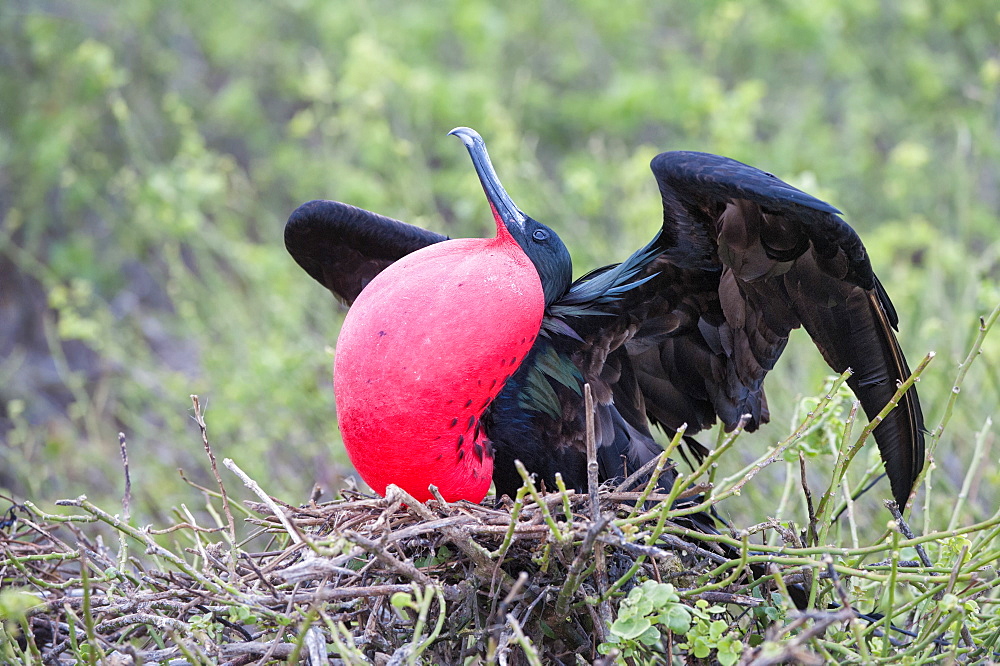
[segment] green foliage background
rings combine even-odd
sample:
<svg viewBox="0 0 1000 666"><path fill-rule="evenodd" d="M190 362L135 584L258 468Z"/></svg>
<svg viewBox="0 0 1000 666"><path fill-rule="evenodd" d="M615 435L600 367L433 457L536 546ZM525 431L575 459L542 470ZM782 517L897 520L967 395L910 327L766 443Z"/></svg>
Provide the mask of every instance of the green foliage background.
<svg viewBox="0 0 1000 666"><path fill-rule="evenodd" d="M647 161L663 149L694 149L724 154L767 169L838 206L861 234L901 316L901 338L913 364L931 348L940 355L920 383L929 427L937 426L957 368L983 315L999 300L1000 202L1000 9L990 0L667 2L545 0L515 7L478 0L408 3L352 0L257 3L10 1L0 11L0 491L40 501L81 494L115 503L123 485L116 432L127 434L138 510L148 519L193 496L173 468L203 482L208 476L188 394L201 395L216 455L232 457L271 492L297 502L317 483L336 489L350 467L339 444L329 370L342 310L286 256L281 239L283 222L297 204L313 198L338 199L455 236L488 234L493 225L463 148L445 133L456 125L471 125L485 136L501 176L519 206L558 230L573 253L577 273L622 258L649 239L660 221L659 201ZM993 442L989 419L1000 397L999 340L988 340L940 451L938 483L960 487L977 431ZM782 439L800 394L818 393L828 370L803 334L798 335L768 383L774 423L757 438ZM971 520L996 504L999 476L989 454L967 504ZM736 521L759 522L776 500L764 489L730 508Z"/></svg>

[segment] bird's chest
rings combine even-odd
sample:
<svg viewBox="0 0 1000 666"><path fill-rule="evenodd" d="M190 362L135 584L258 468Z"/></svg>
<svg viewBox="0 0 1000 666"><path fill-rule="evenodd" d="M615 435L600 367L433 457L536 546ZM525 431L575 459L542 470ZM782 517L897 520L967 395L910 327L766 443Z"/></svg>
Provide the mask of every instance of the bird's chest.
<svg viewBox="0 0 1000 666"><path fill-rule="evenodd" d="M471 499L467 484L481 485L485 474L487 487L492 468L481 437L479 418L527 354L540 328L543 302L538 274L526 257L496 249L487 241L475 240L441 243L412 254L382 272L362 292L348 314L338 340L335 365L335 387L341 431L354 464L378 479L413 479L413 488L426 490L427 482L461 487L460 493L446 493Z"/></svg>

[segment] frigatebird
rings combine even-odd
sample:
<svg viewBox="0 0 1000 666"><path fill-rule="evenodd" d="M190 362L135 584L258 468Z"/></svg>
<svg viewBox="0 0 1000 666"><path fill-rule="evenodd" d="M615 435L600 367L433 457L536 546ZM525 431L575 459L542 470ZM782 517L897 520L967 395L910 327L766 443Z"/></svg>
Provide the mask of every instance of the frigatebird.
<svg viewBox="0 0 1000 666"><path fill-rule="evenodd" d="M655 426L671 436L685 423L688 438L720 420L728 431L742 423L750 431L769 420L762 382L782 352L792 329L803 326L833 371L854 370L848 382L870 419L881 411L910 372L895 335L898 317L858 235L832 206L756 168L728 158L697 152L664 152L650 162L663 203L663 222L653 239L622 262L594 270L573 282L570 254L556 232L520 211L498 180L482 139L474 130L460 127L452 131L467 147L496 221L496 238L457 240L340 202L316 200L294 210L285 227L285 244L298 265L350 307L337 343L334 376L339 423L348 452L360 475L380 494L393 482L421 501L432 498L427 486L435 484L445 499L483 500L492 479L498 496L515 494L522 482L513 462L517 459L550 490L559 472L567 486L582 491L587 487L583 384L592 386L600 478L622 478L663 451L651 432ZM912 387L874 431L895 500L904 507L924 459L924 426L917 393Z"/></svg>

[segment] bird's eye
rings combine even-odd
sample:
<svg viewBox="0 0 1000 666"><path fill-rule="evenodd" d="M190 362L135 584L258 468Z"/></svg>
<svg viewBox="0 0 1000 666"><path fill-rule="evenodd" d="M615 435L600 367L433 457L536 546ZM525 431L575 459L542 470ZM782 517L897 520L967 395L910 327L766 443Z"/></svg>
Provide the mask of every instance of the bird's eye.
<svg viewBox="0 0 1000 666"><path fill-rule="evenodd" d="M549 236L548 232L542 229L537 229L532 233L533 238L538 241L542 241L547 240Z"/></svg>

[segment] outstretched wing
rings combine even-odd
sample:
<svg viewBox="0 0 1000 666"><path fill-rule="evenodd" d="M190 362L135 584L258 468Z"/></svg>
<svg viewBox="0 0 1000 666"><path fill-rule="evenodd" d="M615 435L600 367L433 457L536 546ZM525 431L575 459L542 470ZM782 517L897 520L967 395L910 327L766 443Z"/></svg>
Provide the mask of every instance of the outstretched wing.
<svg viewBox="0 0 1000 666"><path fill-rule="evenodd" d="M747 414L746 428L752 430L769 419L762 381L784 349L791 329L804 326L830 366L839 373L850 367L855 372L849 382L870 419L881 411L910 372L893 332L897 322L892 305L873 272L865 248L855 232L837 216L838 210L762 171L730 159L701 153L675 152L656 156L651 165L661 190L664 212L663 229L652 242L621 264L596 270L574 283L568 292L548 309L538 354L527 358L497 406L497 412L522 415L512 431L496 420L504 448L527 460L537 447L558 464L539 461L535 469L545 479L559 470L581 484L584 461L584 422L577 384L590 383L595 396L595 421L601 471L605 478L626 476L660 450L650 438L647 419L670 433L686 423L689 436L721 419L730 430ZM903 505L923 464L924 426L917 394L911 388L899 406L874 431L896 500Z"/></svg>
<svg viewBox="0 0 1000 666"><path fill-rule="evenodd" d="M910 372L893 331L898 323L892 304L873 272L862 241L832 207L762 171L728 158L693 152L668 152L655 157L650 165L660 188L664 211L661 255L645 269L652 277L629 294L627 306L641 310L642 326L627 344L649 416L671 429L683 424L707 426L715 413L732 429L744 414L750 414L749 429L768 419L762 381L785 347L790 330L802 324L835 372L853 369L850 384L870 419L881 411ZM896 501L903 506L924 463L924 425L916 390L910 389L899 406L874 431Z"/></svg>
<svg viewBox="0 0 1000 666"><path fill-rule="evenodd" d="M445 236L362 209L335 201L315 200L302 205L293 212L286 223L284 234L286 248L298 264L311 276L326 287L349 306L365 286L379 273L398 259L418 249L448 239Z"/></svg>

